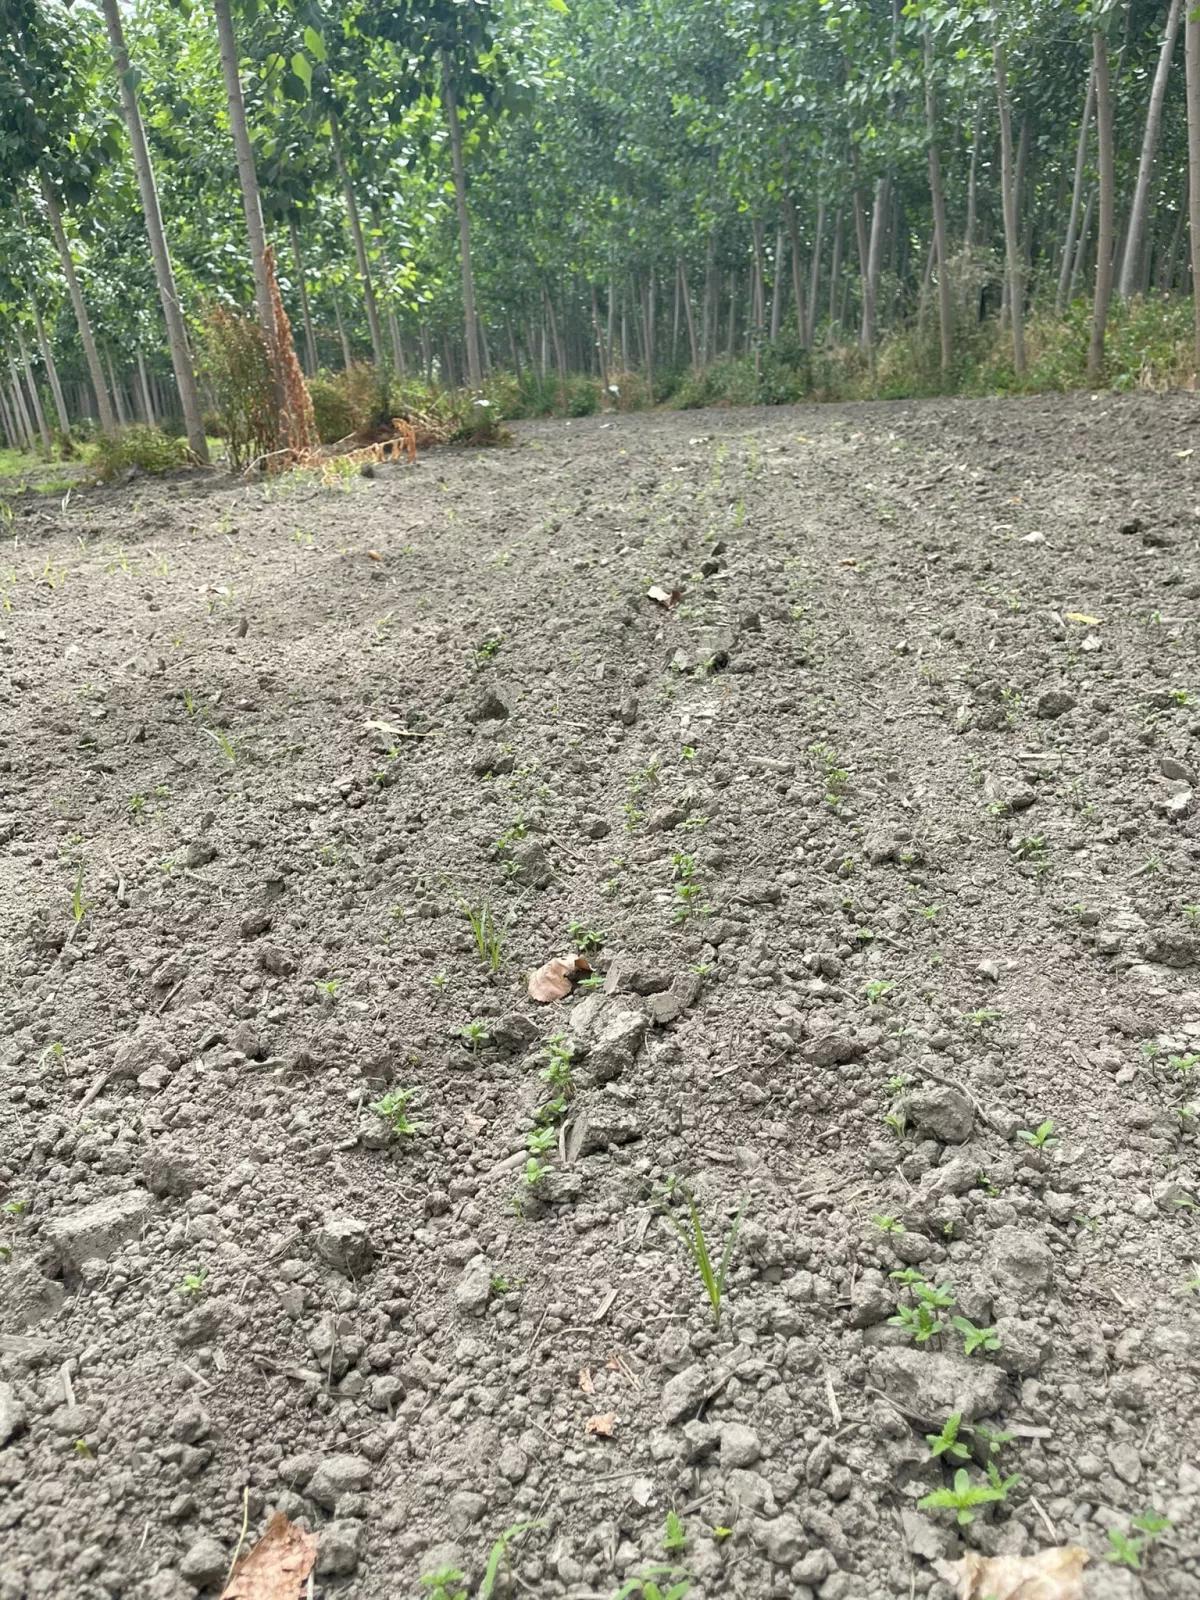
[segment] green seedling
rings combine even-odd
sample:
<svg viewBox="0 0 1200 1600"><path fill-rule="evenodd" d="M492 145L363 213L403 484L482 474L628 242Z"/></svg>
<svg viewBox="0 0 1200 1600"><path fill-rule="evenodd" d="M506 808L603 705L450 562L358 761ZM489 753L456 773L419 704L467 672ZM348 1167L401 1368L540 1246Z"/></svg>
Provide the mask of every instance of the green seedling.
<svg viewBox="0 0 1200 1600"><path fill-rule="evenodd" d="M83 889L84 873L83 865L79 866L74 885L71 902L71 910L73 921L77 927L82 923L88 912L89 906L84 897Z"/></svg>
<svg viewBox="0 0 1200 1600"><path fill-rule="evenodd" d="M979 1328L964 1316L958 1315L951 1318L951 1325L961 1336L963 1340L964 1354L968 1357L980 1350L989 1353L999 1350L1002 1344L994 1328L987 1327Z"/></svg>
<svg viewBox="0 0 1200 1600"><path fill-rule="evenodd" d="M917 913L924 919L930 922L935 921L940 914L943 908L940 904L935 903L927 906L917 907Z"/></svg>
<svg viewBox="0 0 1200 1600"><path fill-rule="evenodd" d="M1005 1502L1010 1489L1020 1480L1016 1475L1002 1480L994 1466L989 1466L989 1478L986 1484L975 1484L965 1468L959 1468L954 1475L953 1486L935 1491L918 1501L919 1509L946 1509L955 1511L957 1524L964 1526L972 1523L976 1511L984 1505Z"/></svg>
<svg viewBox="0 0 1200 1600"><path fill-rule="evenodd" d="M572 921L569 925L568 933L575 946L576 950L585 954L600 950L603 946L605 941L605 934L598 930L589 928L579 921Z"/></svg>
<svg viewBox="0 0 1200 1600"><path fill-rule="evenodd" d="M6 1241L0 1241L0 1262L6 1264L11 1261L13 1253L13 1248L11 1244Z"/></svg>
<svg viewBox="0 0 1200 1600"><path fill-rule="evenodd" d="M901 1306L894 1315L888 1318L889 1325L900 1327L917 1345L927 1343L945 1330L945 1320L937 1316L927 1305L922 1304L917 1306Z"/></svg>
<svg viewBox="0 0 1200 1600"><path fill-rule="evenodd" d="M4 1214L12 1216L19 1216L25 1213L29 1208L29 1203L27 1199L15 1197L5 1202L2 1208Z"/></svg>
<svg viewBox="0 0 1200 1600"><path fill-rule="evenodd" d="M1059 1143L1059 1139L1054 1134L1054 1124L1052 1119L1045 1119L1035 1131L1020 1130L1017 1137L1034 1149L1050 1148Z"/></svg>
<svg viewBox="0 0 1200 1600"><path fill-rule="evenodd" d="M74 1441L73 1448L74 1452L81 1458L89 1460L94 1459L94 1453L85 1438L79 1438Z"/></svg>
<svg viewBox="0 0 1200 1600"><path fill-rule="evenodd" d="M477 908L463 901L462 909L470 925L479 958L487 970L494 974L500 967L503 954L503 935L496 925L493 910L485 899Z"/></svg>
<svg viewBox="0 0 1200 1600"><path fill-rule="evenodd" d="M1200 925L1200 904L1187 904L1182 907L1182 913L1184 920L1193 926Z"/></svg>
<svg viewBox="0 0 1200 1600"><path fill-rule="evenodd" d="M531 1156L526 1160L523 1170L523 1180L527 1188L533 1189L540 1185L548 1174L549 1168L535 1156Z"/></svg>
<svg viewBox="0 0 1200 1600"><path fill-rule="evenodd" d="M885 1214L872 1214L870 1220L878 1228L885 1233L897 1233L903 1231L903 1225L895 1217Z"/></svg>
<svg viewBox="0 0 1200 1600"><path fill-rule="evenodd" d="M338 977L325 980L316 980L315 985L316 990L323 996L331 1000L335 998L341 986L341 981Z"/></svg>
<svg viewBox="0 0 1200 1600"><path fill-rule="evenodd" d="M686 1549L688 1541L685 1527L681 1519L672 1508L667 1513L663 1541L663 1548L669 1554L673 1555L681 1553Z"/></svg>
<svg viewBox="0 0 1200 1600"><path fill-rule="evenodd" d="M1173 1055L1168 1057L1166 1063L1167 1068L1181 1074L1189 1074L1200 1062L1200 1054L1194 1053L1189 1053L1185 1055Z"/></svg>
<svg viewBox="0 0 1200 1600"><path fill-rule="evenodd" d="M970 1450L958 1438L962 1419L961 1413L955 1412L948 1417L940 1433L936 1435L925 1435L929 1447L931 1456L935 1458L946 1456L954 1460L963 1461L970 1459Z"/></svg>
<svg viewBox="0 0 1200 1600"><path fill-rule="evenodd" d="M370 1105L369 1109L386 1122L394 1134L403 1137L413 1137L422 1131L419 1125L411 1121L407 1113L408 1104L416 1099L418 1092L412 1089L391 1089Z"/></svg>
<svg viewBox="0 0 1200 1600"><path fill-rule="evenodd" d="M611 1600L630 1600L634 1596L640 1596L642 1600L683 1600L691 1586L691 1579L685 1575L679 1576L682 1569L665 1566L654 1566L646 1570L643 1574L628 1580L614 1594ZM668 1586L664 1587L658 1582L659 1578L665 1579Z"/></svg>
<svg viewBox="0 0 1200 1600"><path fill-rule="evenodd" d="M543 1526L541 1522L531 1521L514 1525L503 1531L492 1545L485 1571L478 1590L477 1600L493 1600L502 1567L509 1562L508 1548L511 1543L528 1532Z"/></svg>
<svg viewBox="0 0 1200 1600"><path fill-rule="evenodd" d="M221 728L204 728L205 734L213 740L222 756L231 766L235 766L239 758L237 746L225 730Z"/></svg>
<svg viewBox="0 0 1200 1600"><path fill-rule="evenodd" d="M993 1430L981 1423L974 1426L974 1436L986 1446L989 1457L996 1455L1006 1446L1014 1442L1016 1436L1012 1432L1000 1430Z"/></svg>
<svg viewBox="0 0 1200 1600"><path fill-rule="evenodd" d="M468 1600L468 1591L465 1586L466 1574L457 1568L444 1567L436 1571L423 1575L418 1579L422 1587L429 1590L429 1600Z"/></svg>
<svg viewBox="0 0 1200 1600"><path fill-rule="evenodd" d="M876 1004L895 989L895 982L877 979L866 983L863 991L869 1005Z"/></svg>
<svg viewBox="0 0 1200 1600"><path fill-rule="evenodd" d="M488 1034L486 1026L480 1019L473 1019L463 1026L460 1032L460 1036L469 1050L478 1051L488 1042Z"/></svg>
<svg viewBox="0 0 1200 1600"><path fill-rule="evenodd" d="M429 980L431 986L437 994L443 993L448 986L450 980L448 973L441 971L432 975Z"/></svg>
<svg viewBox="0 0 1200 1600"><path fill-rule="evenodd" d="M207 1267L186 1273L181 1282L175 1286L176 1292L185 1297L196 1298L203 1292L209 1273Z"/></svg>
<svg viewBox="0 0 1200 1600"><path fill-rule="evenodd" d="M964 1015L964 1020L981 1030L1001 1020L1003 1014L998 1010L986 1008L981 1008Z"/></svg>
<svg viewBox="0 0 1200 1600"><path fill-rule="evenodd" d="M681 1193L688 1210L688 1221L686 1227L669 1211L665 1212L668 1221L685 1244L696 1268L710 1305L714 1328L719 1328L729 1268L748 1201L743 1197L726 1238L719 1262L714 1267L698 1208L691 1193L680 1184L676 1186L676 1192Z"/></svg>
<svg viewBox="0 0 1200 1600"><path fill-rule="evenodd" d="M907 1130L907 1120L902 1112L892 1112L884 1115L882 1119L884 1125L890 1129L897 1139L903 1140Z"/></svg>
<svg viewBox="0 0 1200 1600"><path fill-rule="evenodd" d="M475 653L477 661L482 665L493 660L500 650L502 643L500 638L493 637L485 640L477 648Z"/></svg>

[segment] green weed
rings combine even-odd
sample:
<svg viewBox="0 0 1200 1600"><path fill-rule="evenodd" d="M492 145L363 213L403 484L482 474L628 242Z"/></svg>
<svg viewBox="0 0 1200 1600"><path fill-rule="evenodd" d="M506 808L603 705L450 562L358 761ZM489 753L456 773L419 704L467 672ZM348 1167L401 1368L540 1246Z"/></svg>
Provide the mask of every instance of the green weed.
<svg viewBox="0 0 1200 1600"><path fill-rule="evenodd" d="M714 1266L699 1210L691 1193L678 1183L674 1191L681 1193L688 1211L686 1226L668 1210L663 1213L686 1246L698 1273L710 1306L714 1326L719 1328L729 1269L748 1200L743 1197L726 1238L719 1262Z"/></svg>

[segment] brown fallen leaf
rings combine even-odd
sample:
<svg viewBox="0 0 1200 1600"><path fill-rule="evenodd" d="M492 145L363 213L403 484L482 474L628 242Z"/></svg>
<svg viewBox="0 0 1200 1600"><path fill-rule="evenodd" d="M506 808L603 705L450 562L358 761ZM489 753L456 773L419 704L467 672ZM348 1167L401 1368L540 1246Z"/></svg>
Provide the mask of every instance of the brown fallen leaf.
<svg viewBox="0 0 1200 1600"><path fill-rule="evenodd" d="M376 562L383 562L383 556L378 552L374 550L369 550L366 552L369 559Z"/></svg>
<svg viewBox="0 0 1200 1600"><path fill-rule="evenodd" d="M647 592L647 598L667 609L674 607L682 597L683 590L676 588L669 590L655 583Z"/></svg>
<svg viewBox="0 0 1200 1600"><path fill-rule="evenodd" d="M589 1417L584 1425L586 1434L608 1438L612 1437L617 1421L616 1413L606 1413Z"/></svg>
<svg viewBox="0 0 1200 1600"><path fill-rule="evenodd" d="M570 993L577 977L589 974L592 969L584 957L576 954L561 958L552 958L530 974L528 984L528 993L531 999L539 1003L549 1003L562 998Z"/></svg>
<svg viewBox="0 0 1200 1600"><path fill-rule="evenodd" d="M317 1544L316 1537L290 1521L284 1512L276 1512L257 1544L237 1562L230 1579L222 1593L221 1600L300 1600L306 1591L308 1577L315 1563Z"/></svg>
<svg viewBox="0 0 1200 1600"><path fill-rule="evenodd" d="M1050 1547L1030 1557L1004 1555L988 1559L970 1551L959 1561L934 1563L938 1576L955 1585L958 1600L1083 1600L1083 1568L1090 1558L1081 1546Z"/></svg>
<svg viewBox="0 0 1200 1600"><path fill-rule="evenodd" d="M578 1377L579 1388L583 1392L590 1395L595 1393L595 1388L591 1373L587 1367L580 1369Z"/></svg>

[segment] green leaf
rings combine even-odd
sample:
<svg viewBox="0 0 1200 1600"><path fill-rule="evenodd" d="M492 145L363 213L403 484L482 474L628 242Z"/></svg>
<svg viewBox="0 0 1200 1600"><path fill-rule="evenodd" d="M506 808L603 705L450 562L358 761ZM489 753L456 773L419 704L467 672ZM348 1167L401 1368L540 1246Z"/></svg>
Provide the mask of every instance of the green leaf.
<svg viewBox="0 0 1200 1600"><path fill-rule="evenodd" d="M305 28L303 36L305 46L308 52L317 62L324 63L327 58L326 50L321 35L317 33L315 29L310 26Z"/></svg>
<svg viewBox="0 0 1200 1600"><path fill-rule="evenodd" d="M306 90L311 92L312 80L312 66L306 56L298 52L291 57L291 68L293 73L303 84Z"/></svg>
<svg viewBox="0 0 1200 1600"><path fill-rule="evenodd" d="M562 15L569 15L569 8L565 0L547 0L547 4L550 10Z"/></svg>

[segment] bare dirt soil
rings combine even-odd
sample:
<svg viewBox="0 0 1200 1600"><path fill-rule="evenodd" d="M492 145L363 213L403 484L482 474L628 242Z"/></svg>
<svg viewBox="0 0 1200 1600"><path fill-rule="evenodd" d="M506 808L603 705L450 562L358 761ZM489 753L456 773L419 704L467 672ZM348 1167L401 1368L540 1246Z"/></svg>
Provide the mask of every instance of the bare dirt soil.
<svg viewBox="0 0 1200 1600"><path fill-rule="evenodd" d="M342 489L197 477L11 503L0 570L0 1597L216 1595L246 1523L248 1545L278 1508L319 1536L314 1595L380 1599L479 1592L489 1551L516 1524L495 1593L600 1597L664 1564L702 1596L839 1600L952 1594L936 1561L1079 1544L1092 1596L1200 1596L1200 810L1200 406L1194 397L1107 396L609 417L522 426L512 449L437 453ZM686 1241L691 1193L714 1258L742 1213L716 1321ZM581 950L595 975L544 1007L526 997L528 970ZM979 1490L993 1488L968 1524L923 1499L955 1481ZM465 908L490 917L479 951ZM955 1448L929 1445L957 1413Z"/></svg>

